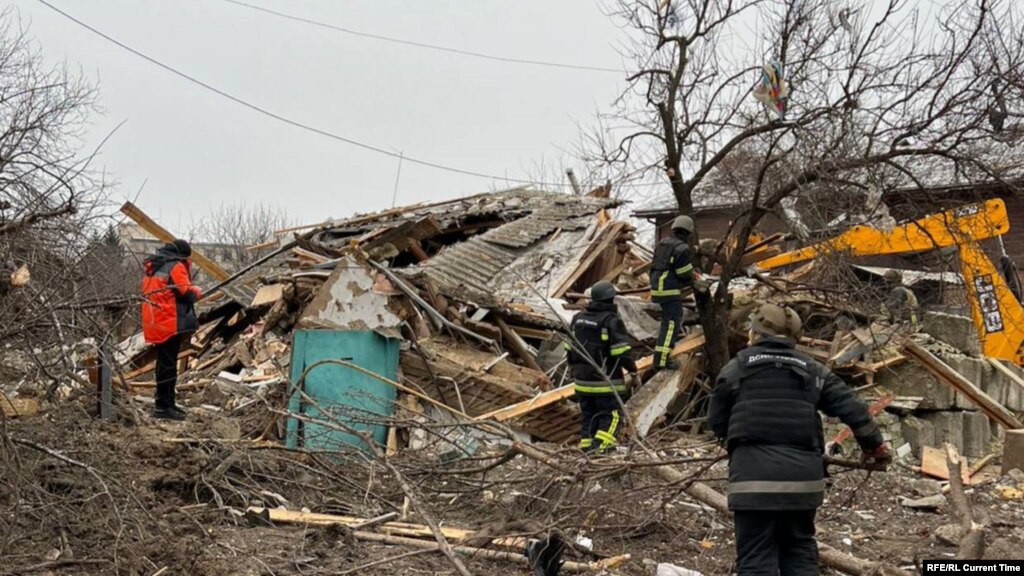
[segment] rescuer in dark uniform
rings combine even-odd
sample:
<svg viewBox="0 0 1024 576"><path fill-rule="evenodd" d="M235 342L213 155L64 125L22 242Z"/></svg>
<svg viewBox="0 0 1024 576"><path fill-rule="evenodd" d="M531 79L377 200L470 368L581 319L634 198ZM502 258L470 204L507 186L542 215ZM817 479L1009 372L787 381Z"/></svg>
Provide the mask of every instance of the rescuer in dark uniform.
<svg viewBox="0 0 1024 576"><path fill-rule="evenodd" d="M802 331L800 318L793 310L765 303L751 317L750 344L723 368L717 379L710 406L708 422L715 435L726 444L729 455L728 503L735 516L738 575L815 576L819 573L814 518L824 496L823 431L818 411L839 419L853 430L864 460L885 463L892 461L878 426L855 393L824 366L794 348Z"/></svg>
<svg viewBox="0 0 1024 576"><path fill-rule="evenodd" d="M684 289L692 286L695 272L691 260L689 245L689 237L694 233L694 221L688 216L683 215L676 218L673 222L671 235L661 240L656 246L649 276L651 285L651 300L661 306L661 325L655 345L654 370L673 369L679 367L668 357L680 335L683 310L681 297Z"/></svg>
<svg viewBox="0 0 1024 576"><path fill-rule="evenodd" d="M619 401L615 393L624 398L630 389L623 371L629 374L629 382L634 381L637 368L631 353L629 338L621 319L617 316L614 301L617 291L610 282L600 281L591 288L590 301L586 309L575 316L571 323L572 341L565 344L568 354L568 361L575 383L574 387L581 411L581 438L579 447L588 452L600 452L616 445L615 435L620 423Z"/></svg>

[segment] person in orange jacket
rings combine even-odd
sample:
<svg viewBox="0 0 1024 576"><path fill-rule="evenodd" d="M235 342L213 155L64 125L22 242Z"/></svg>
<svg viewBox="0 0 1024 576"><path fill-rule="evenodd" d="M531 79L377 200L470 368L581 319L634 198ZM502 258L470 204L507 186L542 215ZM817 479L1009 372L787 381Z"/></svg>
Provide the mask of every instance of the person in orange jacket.
<svg viewBox="0 0 1024 576"><path fill-rule="evenodd" d="M154 345L157 353L156 372L156 388L154 417L173 420L184 420L185 412L175 403L175 389L177 378L177 362L181 346L199 326L194 303L202 296L200 288L191 283L190 258L193 249L187 241L179 239L165 245L144 261L142 317L143 333L146 342Z"/></svg>

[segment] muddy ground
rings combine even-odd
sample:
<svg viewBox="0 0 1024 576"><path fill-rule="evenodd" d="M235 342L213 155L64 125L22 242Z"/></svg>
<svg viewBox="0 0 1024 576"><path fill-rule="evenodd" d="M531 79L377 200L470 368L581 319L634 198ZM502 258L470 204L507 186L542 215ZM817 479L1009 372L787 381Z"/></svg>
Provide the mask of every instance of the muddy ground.
<svg viewBox="0 0 1024 576"><path fill-rule="evenodd" d="M282 574L453 574L451 563L438 552L425 552L369 567L360 566L409 553L409 548L357 541L348 530L291 525L267 526L244 513L248 506L276 506L366 517L403 509L405 495L386 469L371 458L343 459L330 455L295 452L269 446L249 447L222 443L224 438L253 438L266 431L260 419L237 419L193 410L191 419L183 424L152 421L141 409L132 417L127 406L120 406L116 423L95 420L85 399L51 406L38 416L5 421L0 458L0 576L19 574L85 575L92 574L220 576ZM572 451L548 447L564 465L583 471L578 482L522 456L496 466L493 458L443 465L430 453L400 453L392 461L413 486L431 515L445 526L484 530L488 536L531 535L557 529L572 538L581 533L592 539L597 556L631 555L631 560L608 574L653 575L657 562L668 562L707 574L731 574L734 555L729 521L681 496L682 486L668 485L647 468L623 465L621 456L592 466ZM956 543L937 537L957 521L948 502L933 511L911 511L898 503L901 496L916 498L938 493L940 485L903 466L886 473L837 472L818 520L821 540L855 556L909 568L922 559L955 555ZM1013 490L1022 479L1006 476L971 491L974 504L986 524L989 558L1024 558L1024 503ZM695 472L705 467L714 447L681 434L663 436L658 447L667 459L696 461L679 465L679 471ZM523 565L469 557L466 564L474 574L501 575L530 574ZM721 490L726 468L721 462L702 473L702 480ZM567 558L586 562L595 558L573 550ZM421 523L413 510L407 521ZM487 536L472 544L489 546Z"/></svg>

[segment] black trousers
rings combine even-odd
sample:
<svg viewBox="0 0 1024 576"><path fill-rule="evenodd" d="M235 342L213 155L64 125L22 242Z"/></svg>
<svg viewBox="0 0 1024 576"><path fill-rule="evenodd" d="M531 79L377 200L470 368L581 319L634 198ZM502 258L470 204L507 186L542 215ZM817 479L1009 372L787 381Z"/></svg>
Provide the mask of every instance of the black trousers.
<svg viewBox="0 0 1024 576"><path fill-rule="evenodd" d="M660 368L665 367L671 351L680 337L683 308L681 299L674 298L669 300L657 303L661 306L661 323L658 337L655 344L654 368Z"/></svg>
<svg viewBox="0 0 1024 576"><path fill-rule="evenodd" d="M581 438L579 446L582 450L593 451L604 450L616 444L615 435L619 427L620 418L619 411L619 404L614 395L578 395L581 414Z"/></svg>
<svg viewBox="0 0 1024 576"><path fill-rule="evenodd" d="M178 356L180 351L182 337L176 334L166 341L155 346L157 355L155 372L156 380L155 407L165 409L175 406L175 388L177 379L178 363Z"/></svg>
<svg viewBox="0 0 1024 576"><path fill-rule="evenodd" d="M738 572L739 576L815 576L819 575L817 546L815 539L815 510L753 511L736 510L734 514Z"/></svg>

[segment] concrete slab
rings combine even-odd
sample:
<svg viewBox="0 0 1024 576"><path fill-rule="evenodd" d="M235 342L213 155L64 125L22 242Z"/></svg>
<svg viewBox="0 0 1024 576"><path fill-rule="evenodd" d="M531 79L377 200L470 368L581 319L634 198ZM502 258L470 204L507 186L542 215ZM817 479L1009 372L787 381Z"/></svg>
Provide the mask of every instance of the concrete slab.
<svg viewBox="0 0 1024 576"><path fill-rule="evenodd" d="M974 458L983 456L989 453L992 437L989 418L984 413L978 412L963 412L963 455L967 457Z"/></svg>
<svg viewBox="0 0 1024 576"><path fill-rule="evenodd" d="M949 358L942 358L949 366L979 388L983 389L985 377L985 370L991 368L986 361L976 358L965 356L957 356ZM965 396L958 392L954 392L954 407L966 410L976 410L979 408Z"/></svg>
<svg viewBox="0 0 1024 576"><path fill-rule="evenodd" d="M1024 430L1007 430L1005 434L1004 446L1002 458L1002 468L1005 473L1015 468L1024 471Z"/></svg>
<svg viewBox="0 0 1024 576"><path fill-rule="evenodd" d="M947 442L956 447L959 452L963 453L964 449L964 412L958 411L941 411L924 414L923 418L931 423L934 427L934 446L939 446Z"/></svg>
<svg viewBox="0 0 1024 576"><path fill-rule="evenodd" d="M903 418L901 424L902 439L911 445L913 456L920 457L922 450L924 446L935 446L935 428L931 421L913 416L908 416Z"/></svg>
<svg viewBox="0 0 1024 576"><path fill-rule="evenodd" d="M926 333L943 342L961 351L965 354L976 356L980 355L982 350L973 321L969 317L958 316L937 312L926 312L922 324L921 331Z"/></svg>
<svg viewBox="0 0 1024 576"><path fill-rule="evenodd" d="M954 407L956 403L956 391L948 385L937 380L914 362L906 362L882 371L876 375L876 381L880 386L889 390L898 396L922 397L923 401L917 408L928 410L945 410Z"/></svg>

